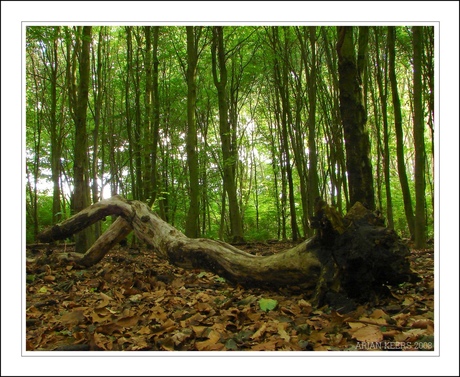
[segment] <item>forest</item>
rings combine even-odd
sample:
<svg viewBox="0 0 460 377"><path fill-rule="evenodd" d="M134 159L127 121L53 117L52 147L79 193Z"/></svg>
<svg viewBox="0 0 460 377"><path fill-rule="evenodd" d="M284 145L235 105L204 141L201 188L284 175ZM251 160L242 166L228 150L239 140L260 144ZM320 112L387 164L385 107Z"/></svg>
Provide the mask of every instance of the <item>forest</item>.
<svg viewBox="0 0 460 377"><path fill-rule="evenodd" d="M26 187L27 241L31 243L44 227L56 223L102 198L117 195L147 202L162 218L188 235L233 240L297 239L313 235L307 221L312 215L315 197L320 196L344 214L354 202L340 111L337 45L337 27L137 27L31 27L26 34ZM390 226L405 238L415 238L418 229L420 245L433 236L434 190L433 176L434 168L434 32L432 27L414 28L413 27L354 27L350 46L356 57L363 108L362 134L348 136L366 141L369 185L372 189L367 200L369 208L380 210ZM421 76L413 77L416 63ZM84 197L76 199L72 196L77 190Z"/></svg>
<svg viewBox="0 0 460 377"><path fill-rule="evenodd" d="M26 241L28 245L28 293L33 299L29 308L27 346L28 350L341 350L390 338L400 346L412 342L433 349L433 251L435 200L434 68L435 34L431 26L30 26L26 27L25 68ZM279 289L268 298L251 285L265 269L243 276L250 289L228 284L235 276L211 262L174 255L173 270L159 260L173 260L171 247L164 251L159 240L149 244L139 233L152 231L143 222L184 236L188 240L211 240L210 248L219 246L243 259L234 245L258 256L273 256L286 247L301 254L300 245L326 247L326 231L338 238L354 223L358 212L386 231L371 234L379 250L387 248L398 274L393 282L399 289L387 293L399 304L380 298L380 280L377 297L359 294L347 301L358 283L340 277L348 296L310 302L299 292L308 289L302 285L288 292ZM115 227L119 233L107 242L121 252L106 250L81 271L73 260L57 274L49 256L58 248L84 254ZM38 325L44 315L41 308L60 304L55 292L74 292L59 312L54 335ZM132 235L115 216L134 217L128 204L143 214ZM91 218L98 210L98 216L71 233L61 230L84 214ZM319 274L313 261L306 275L332 282L323 268ZM113 305L127 299L135 306L115 314ZM285 279L273 278L273 285L298 278L289 266ZM157 327L143 326L147 315L155 319ZM423 284L415 286L411 271L423 277ZM190 308L188 316L173 309L180 304ZM121 337L121 327L135 329L130 337ZM193 275L185 275L180 268L191 263ZM50 297L35 298L47 284ZM80 308L74 301L81 293L86 298ZM184 291L195 290L191 306ZM41 266L33 257L41 252L45 259ZM379 261L373 259L371 268L380 269ZM47 249L38 241L53 242ZM322 215L330 227L323 230ZM384 277L387 284L393 277L390 273ZM107 252L106 263L97 264ZM161 250L155 256L149 249ZM354 238L343 238L352 245Z"/></svg>

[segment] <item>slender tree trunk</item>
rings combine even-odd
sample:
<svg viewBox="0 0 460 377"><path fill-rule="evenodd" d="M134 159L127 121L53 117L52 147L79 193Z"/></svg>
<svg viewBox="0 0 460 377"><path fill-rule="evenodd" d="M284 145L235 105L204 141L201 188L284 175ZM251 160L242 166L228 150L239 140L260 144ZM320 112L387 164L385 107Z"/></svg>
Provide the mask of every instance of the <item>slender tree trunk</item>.
<svg viewBox="0 0 460 377"><path fill-rule="evenodd" d="M425 154L423 108L422 95L422 50L423 28L418 26L413 26L413 48L414 58L413 81L414 85L413 89L414 95L414 127L415 157L415 192L416 202L414 231L416 248L422 248L426 247L426 231L425 208L426 199L425 194Z"/></svg>
<svg viewBox="0 0 460 377"><path fill-rule="evenodd" d="M318 163L316 141L316 97L317 93L316 76L316 27L312 26L309 29L309 38L311 50L311 60L309 73L307 77L309 107L308 126L308 138L309 160L308 180L309 184L309 191L308 189L309 199L308 201L309 205L309 217L313 217L314 213L314 202L319 195L318 178L318 171L317 167Z"/></svg>
<svg viewBox="0 0 460 377"><path fill-rule="evenodd" d="M143 54L144 69L145 75L144 108L143 131L143 142L142 155L144 168L142 181L143 191L143 196L148 203L153 203L151 195L153 190L152 185L152 174L153 146L154 141L153 134L152 99L153 87L152 78L153 80L152 67L152 39L151 26L144 26L145 44L145 50Z"/></svg>
<svg viewBox="0 0 460 377"><path fill-rule="evenodd" d="M136 40L137 48L133 50L134 56L134 69L131 70L134 93L135 110L134 113L134 125L133 129L134 133L134 158L136 189L134 199L144 200L143 181L143 153L145 140L142 140L142 120L141 111L142 113L141 104L141 90L140 86L141 76L141 65L140 58L141 40L138 34L139 27L135 27L133 30L133 34Z"/></svg>
<svg viewBox="0 0 460 377"><path fill-rule="evenodd" d="M292 118L290 106L288 89L289 71L289 59L287 41L287 36L285 36L285 44L282 48L278 33L278 28L272 28L273 34L273 48L275 52L274 66L275 92L279 94L278 100L281 99L281 104L279 105L280 123L277 123L281 126L280 133L280 138L281 144L280 146L282 169L284 169L288 192L287 198L283 199L289 201L290 220L292 240L297 241L299 236L299 232L297 222L291 162L288 132L287 128L292 124ZM283 65L276 56L277 51L283 56Z"/></svg>
<svg viewBox="0 0 460 377"><path fill-rule="evenodd" d="M75 126L74 171L74 192L73 197L74 211L78 212L84 209L90 204L89 184L88 176L89 172L88 152L86 123L86 114L88 102L90 64L91 26L84 26L81 38L81 48L79 60L79 81L77 99L77 107L75 112L76 122ZM94 232L90 229L88 229L76 234L75 238L76 242L76 252L83 253L94 243Z"/></svg>
<svg viewBox="0 0 460 377"><path fill-rule="evenodd" d="M151 153L152 157L151 166L151 189L149 206L152 206L157 197L158 191L158 175L157 168L159 135L160 119L160 109L159 86L159 63L158 56L159 26L153 26L153 65L152 88L152 114L153 118L152 137L152 149Z"/></svg>
<svg viewBox="0 0 460 377"><path fill-rule="evenodd" d="M296 168L300 179L300 190L302 206L302 226L305 237L313 235L313 230L309 226L309 218L311 217L310 208L313 210L313 205L309 206L309 191L310 183L308 177L309 172L305 150L305 135L307 131L304 124L303 117L303 113L305 106L303 71L304 69L309 83L309 70L308 72L309 61L307 51L307 27L294 28L300 45L301 57L302 57L299 72L295 79L295 102L296 106L294 127L290 131L291 142L293 146L294 155Z"/></svg>
<svg viewBox="0 0 460 377"><path fill-rule="evenodd" d="M94 94L95 99L94 112L94 128L92 133L93 139L92 168L91 167L92 177L92 183L91 187L92 193L92 202L94 203L99 201L98 173L99 149L99 131L101 120L102 104L104 85L102 66L103 64L102 50L103 40L103 27L100 27L99 34L99 38L97 48L97 58L95 58L93 53L93 64L97 64L93 74L96 79ZM101 223L99 222L95 224L95 237L98 238L101 233ZM101 183L103 178L101 177Z"/></svg>
<svg viewBox="0 0 460 377"><path fill-rule="evenodd" d="M276 135L272 125L273 123L271 119L269 119L269 125L268 123L270 142L270 148L272 165L274 190L273 195L274 204L276 209L277 229L277 239L280 239L282 233L284 239L286 234L285 231L282 204L280 201L279 184L279 178L280 166L277 155L277 144Z"/></svg>
<svg viewBox="0 0 460 377"><path fill-rule="evenodd" d="M198 165L197 142L197 137L196 116L195 118L197 93L196 84L196 73L198 58L198 49L197 45L201 32L201 27L186 26L187 38L187 85L188 89L187 96L187 140L186 144L187 156L187 162L189 170L190 180L190 185L189 197L190 201L185 228L185 234L189 237L195 238L199 236L199 176Z"/></svg>
<svg viewBox="0 0 460 377"><path fill-rule="evenodd" d="M51 72L50 77L51 102L50 119L51 152L51 170L53 186L52 222L57 223L61 221L62 216L61 207L60 186L61 164L61 152L62 146L61 133L58 129L57 112L57 79L59 62L58 59L58 43L60 31L59 26L54 29L55 36L54 34L53 46L51 50L52 57L50 67Z"/></svg>
<svg viewBox="0 0 460 377"><path fill-rule="evenodd" d="M383 137L384 141L383 156L383 166L385 181L386 203L386 215L389 229L394 229L393 210L390 181L390 163L388 119L387 110L388 89L387 70L388 42L385 51L385 59L383 62L380 58L379 35L379 28L375 26L374 31L376 43L376 74L379 92L383 124ZM382 66L385 77L385 81L383 84L382 75Z"/></svg>
<svg viewBox="0 0 460 377"><path fill-rule="evenodd" d="M276 136L272 138L274 143L272 146L273 155L279 154L279 157L273 159L272 165L273 164L277 163L277 166L273 165L273 167L275 174L279 171L281 183L281 189L275 200L279 201L279 210L281 230L281 236L283 240L287 240L287 230L286 226L287 214L287 188L286 157L283 139L282 124L282 113L279 89L280 84L275 82L274 94L274 106L275 120L274 120ZM278 80L278 75L275 73L275 81ZM277 72L277 68L275 68L275 72Z"/></svg>
<svg viewBox="0 0 460 377"><path fill-rule="evenodd" d="M219 118L219 127L222 147L223 163L223 184L228 197L229 207L231 236L234 242L239 242L244 241L242 221L237 198L235 176L234 174L236 162L232 154L231 144L232 138L232 130L229 123L229 119L226 88L227 80L227 74L223 36L223 27L213 27L212 56L212 73L218 96Z"/></svg>
<svg viewBox="0 0 460 377"><path fill-rule="evenodd" d="M370 209L375 209L372 169L370 159L370 148L369 137L365 127L367 117L363 93L363 83L362 78L363 68L363 64L361 60L357 64L353 39L353 27L345 26L341 26L337 29L339 33L337 47L339 62L340 107L343 126L347 159L347 169L351 203L360 202ZM360 56L364 54L362 51L364 48L360 45L359 50ZM360 38L360 42L364 43L365 38Z"/></svg>
<svg viewBox="0 0 460 377"><path fill-rule="evenodd" d="M34 99L35 115L33 131L33 149L34 153L32 174L33 176L33 189L30 190L30 197L32 209L32 215L34 239L37 237L39 228L38 215L38 187L39 171L41 151L42 147L41 146L42 121L41 108L39 104L42 100L39 94L40 87L37 73L35 66L35 62L31 54L31 59L33 72L35 97Z"/></svg>
<svg viewBox="0 0 460 377"><path fill-rule="evenodd" d="M427 85L429 89L429 93L427 97L428 113L427 125L430 129L431 139L430 159L426 155L426 163L431 166L426 170L431 169L430 174L427 175L427 179L430 185L431 208L434 214L434 202L435 198L434 194L433 181L435 174L435 164L434 157L435 153L434 124L434 120L435 116L434 111L434 98L435 94L434 83L434 26L428 26L424 28L424 36L423 41L425 41L424 68L424 73L423 75L425 80L424 85Z"/></svg>
<svg viewBox="0 0 460 377"><path fill-rule="evenodd" d="M411 237L414 237L414 219L411 196L407 178L404 155L404 146L402 126L401 106L398 92L395 68L395 27L389 25L388 30L389 60L389 76L391 85L395 124L396 146L398 172L403 198L405 213Z"/></svg>
<svg viewBox="0 0 460 377"><path fill-rule="evenodd" d="M350 202L349 193L346 175L346 166L343 141L343 127L340 127L341 121L339 98L339 83L337 61L336 54L332 54L332 49L331 42L328 37L327 31L325 27L321 27L321 31L325 53L328 70L330 74L333 85L332 88L332 93L330 101L330 112L332 119L330 128L331 146L331 156L333 156L336 162L337 174L336 172L337 184L337 206L340 213L342 213L342 190L345 201L345 207L348 211L350 207Z"/></svg>
<svg viewBox="0 0 460 377"><path fill-rule="evenodd" d="M126 123L128 138L128 150L129 158L128 162L129 166L129 175L131 182L131 191L134 199L138 198L138 192L137 183L135 177L135 173L134 162L136 150L135 145L133 134L132 120L131 101L131 92L130 88L133 67L133 60L132 56L133 52L132 41L132 26L127 26L125 30L126 30L127 45L127 66L125 86L125 101Z"/></svg>

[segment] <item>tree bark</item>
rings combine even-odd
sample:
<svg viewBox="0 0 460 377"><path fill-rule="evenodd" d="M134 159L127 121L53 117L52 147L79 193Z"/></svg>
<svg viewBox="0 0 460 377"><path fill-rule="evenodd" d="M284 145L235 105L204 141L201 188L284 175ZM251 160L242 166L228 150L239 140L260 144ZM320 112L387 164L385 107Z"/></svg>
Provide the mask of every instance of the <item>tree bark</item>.
<svg viewBox="0 0 460 377"><path fill-rule="evenodd" d="M160 117L159 79L159 63L158 54L159 26L153 26L153 65L152 88L152 115L153 119L152 130L152 149L151 156L152 154L151 169L151 190L149 203L151 207L156 200L158 193L157 165L158 157L158 152Z"/></svg>
<svg viewBox="0 0 460 377"><path fill-rule="evenodd" d="M50 75L50 89L51 93L50 114L51 160L51 165L53 188L53 195L52 220L53 224L58 222L62 219L60 188L61 163L62 141L61 129L58 129L57 110L57 97L58 75L58 67L59 63L58 56L58 44L60 33L60 28L56 27L54 30L54 36L51 54Z"/></svg>
<svg viewBox="0 0 460 377"><path fill-rule="evenodd" d="M414 124L415 162L414 172L415 180L415 190L416 202L414 228L415 248L426 248L426 232L425 209L426 198L425 191L425 154L424 131L424 110L422 100L422 54L423 28L418 26L413 26L413 48L414 58L413 81L414 86L413 90L414 102Z"/></svg>
<svg viewBox="0 0 460 377"><path fill-rule="evenodd" d="M232 133L233 131L229 122L228 106L226 89L227 81L227 73L223 35L223 27L212 27L212 43L211 47L212 57L212 71L214 83L217 89L219 113L219 130L221 139L223 162L223 185L228 197L229 214L230 220L231 235L234 242L241 242L244 240L243 227L237 196L235 177L235 167L237 160L236 152L232 146Z"/></svg>
<svg viewBox="0 0 460 377"><path fill-rule="evenodd" d="M38 238L41 242L51 242L66 238L107 216L114 215L120 216L79 262L86 267L98 262L117 242L133 230L138 238L151 246L158 255L176 266L189 269L203 269L216 273L230 282L248 287L257 286L272 289L284 287L299 290L312 297L312 302L320 304L340 294L357 301L368 300L383 292L386 285L398 284L413 278L408 259L409 251L394 231L381 226L382 220L358 203L342 219L334 209L321 200L316 202L314 223L318 229L318 234L291 249L273 255L261 257L252 255L224 242L201 238L189 238L152 212L147 205L139 201L129 201L118 195L96 203L61 223L44 231Z"/></svg>
<svg viewBox="0 0 460 377"><path fill-rule="evenodd" d="M308 205L309 217L313 216L313 204L315 199L319 196L318 177L318 168L317 170L318 160L316 142L316 97L317 93L316 76L316 27L310 25L309 29L310 35L309 35L311 50L311 67L307 77L308 87L308 100L309 104L308 127L308 137L309 159L308 180L309 184L308 201L309 207ZM308 72L307 65L307 61L305 58L306 71Z"/></svg>
<svg viewBox="0 0 460 377"><path fill-rule="evenodd" d="M395 66L395 60L396 52L395 47L396 31L394 26L388 26L388 33L389 65L389 77L391 85L393 106L394 108L394 121L396 140L396 147L398 172L403 198L405 213L408 226L411 237L414 237L414 219L411 195L409 187L405 164L404 149L404 140L402 126L402 118L400 98L399 98L397 82Z"/></svg>
<svg viewBox="0 0 460 377"><path fill-rule="evenodd" d="M344 132L347 162L347 168L350 196L350 202L353 204L358 201L362 202L369 209L375 209L372 169L370 158L370 146L369 137L365 126L367 118L364 97L362 74L364 70L364 62L360 58L357 63L353 39L353 27L340 25L338 38L337 49L339 64L340 109ZM361 38L360 53L361 57L365 38Z"/></svg>
<svg viewBox="0 0 460 377"><path fill-rule="evenodd" d="M84 26L81 37L82 44L79 61L79 72L80 76L79 80L77 100L75 112L75 139L74 156L75 160L74 165L74 180L73 207L75 212L81 211L90 204L90 196L88 174L89 176L88 147L86 125L89 88L90 64L91 26ZM75 236L77 252L83 252L87 250L94 241L94 233L88 230L83 231Z"/></svg>
<svg viewBox="0 0 460 377"><path fill-rule="evenodd" d="M376 62L375 67L381 105L383 128L384 148L383 165L385 181L386 202L388 226L393 229L394 228L393 213L393 208L390 181L390 163L388 122L387 101L388 93L387 86L387 58L389 45L388 44L388 40L384 56L384 61L380 60L379 47L379 28L374 28L376 48ZM385 74L385 83L382 82L382 66Z"/></svg>
<svg viewBox="0 0 460 377"><path fill-rule="evenodd" d="M189 170L189 176L190 180L189 189L189 193L190 203L187 216L185 233L190 237L199 237L199 175L197 145L197 133L196 118L195 114L196 110L197 91L196 82L196 72L198 60L198 48L197 44L201 34L201 27L186 26L187 38L187 89L187 139L186 143L187 159L187 163Z"/></svg>

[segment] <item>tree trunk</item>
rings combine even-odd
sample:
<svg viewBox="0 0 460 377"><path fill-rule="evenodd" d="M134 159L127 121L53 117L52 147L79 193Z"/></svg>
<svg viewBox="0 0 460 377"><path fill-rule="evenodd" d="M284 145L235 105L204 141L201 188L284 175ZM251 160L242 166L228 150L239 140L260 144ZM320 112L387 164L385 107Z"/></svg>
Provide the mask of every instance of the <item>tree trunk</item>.
<svg viewBox="0 0 460 377"><path fill-rule="evenodd" d="M212 71L214 83L216 87L218 96L219 118L219 130L221 139L223 160L223 185L228 197L229 214L230 220L231 235L234 242L240 242L244 240L243 231L243 226L237 198L235 175L236 158L232 150L232 130L229 123L228 109L226 88L227 80L227 74L223 36L223 27L212 27L213 36L212 45Z"/></svg>
<svg viewBox="0 0 460 377"><path fill-rule="evenodd" d="M159 86L159 67L158 52L159 26L153 26L153 65L152 88L152 115L153 119L152 130L152 143L151 160L151 181L150 206L152 206L156 199L158 192L157 165L158 157L157 155L159 139L160 113Z"/></svg>
<svg viewBox="0 0 460 377"><path fill-rule="evenodd" d="M272 41L272 47L275 53L274 62L274 76L277 117L277 123L279 131L280 147L279 146L280 154L281 170L282 174L283 196L282 198L283 204L282 208L284 209L288 199L289 201L289 213L291 228L292 240L297 242L299 235L296 213L293 180L288 133L288 128L292 123L288 89L289 85L288 81L289 71L288 63L289 61L288 47L285 34L285 43L282 47L278 28L274 27L272 29L273 36ZM286 227L283 227L283 239L287 238L284 232ZM287 216L287 213L283 213L283 222ZM278 54L282 56L281 60L277 58ZM288 195L285 194L288 189Z"/></svg>
<svg viewBox="0 0 460 377"><path fill-rule="evenodd" d="M105 84L103 77L102 67L103 63L102 50L103 42L103 28L100 27L97 48L97 59L94 55L94 49L93 52L93 62L96 66L93 70L93 74L96 79L96 83L93 83L94 87L94 122L93 137L92 168L91 166L92 182L91 188L92 194L92 203L95 203L99 201L98 174L99 148L99 140L102 106L103 93ZM95 235L97 239L100 236L101 232L101 224L97 223L95 226ZM103 178L101 174L101 183Z"/></svg>
<svg viewBox="0 0 460 377"><path fill-rule="evenodd" d="M383 165L385 180L386 203L388 224L389 228L394 228L393 213L393 208L390 181L390 167L389 144L388 119L387 106L387 92L388 94L387 85L387 67L388 43L384 56L384 62L381 61L379 51L379 28L374 28L376 44L376 62L375 66L381 106L383 125L384 151ZM385 74L385 81L384 86L382 80L382 66Z"/></svg>
<svg viewBox="0 0 460 377"><path fill-rule="evenodd" d="M129 157L128 161L129 165L129 175L131 182L131 190L134 198L138 198L138 192L134 164L134 157L136 152L133 134L131 103L131 79L133 67L133 60L132 56L133 52L132 39L132 26L126 26L125 30L126 32L126 44L127 42L126 63L125 92L126 125L128 140L128 153Z"/></svg>
<svg viewBox="0 0 460 377"><path fill-rule="evenodd" d="M334 209L320 199L315 206L315 222L318 234L291 249L269 256L254 256L221 241L199 238L195 239L189 238L153 213L146 204L139 201L129 201L118 195L96 203L61 223L44 231L38 238L42 243L63 239L103 218L112 215L120 216L83 257L79 263L87 267L97 262L121 239L133 230L138 238L151 246L158 255L176 266L189 269L204 269L219 275L231 283L248 287L257 286L273 290L283 287L299 290L312 297L312 302L321 305L339 297L344 297L361 302L389 292L387 286L417 279L410 269L408 257L410 252L394 232L382 226L382 220L359 203L355 204L345 217L341 218Z"/></svg>
<svg viewBox="0 0 460 377"><path fill-rule="evenodd" d="M422 49L423 27L413 26L413 39L414 61L413 78L414 86L413 90L414 96L414 124L415 162L415 191L416 201L414 229L415 233L415 248L426 248L426 232L425 209L426 198L425 193L425 154L423 109L422 98Z"/></svg>
<svg viewBox="0 0 460 377"><path fill-rule="evenodd" d="M344 133L347 162L347 168L350 196L350 202L353 204L358 201L362 202L368 209L375 209L373 182L372 170L370 158L370 146L369 137L365 127L367 117L363 95L363 84L361 75L364 69L362 60L356 61L356 57L353 40L353 27L345 26L340 26L339 31L337 49L339 64L340 107ZM360 46L360 57L362 54L362 46ZM360 42L363 42L363 37Z"/></svg>
<svg viewBox="0 0 460 377"><path fill-rule="evenodd" d="M414 235L414 219L411 196L406 171L404 153L404 144L402 126L402 119L400 97L399 99L395 67L395 57L396 53L395 46L396 32L394 26L388 26L388 33L389 59L389 77L391 85L395 127L397 160L398 174L400 182L403 199L406 218L409 230L412 238Z"/></svg>
<svg viewBox="0 0 460 377"><path fill-rule="evenodd" d="M59 62L58 57L58 43L60 31L59 26L54 29L54 33L53 45L51 53L52 57L50 67L50 89L51 93L50 114L51 167L51 170L53 186L53 191L52 220L53 224L58 222L62 219L61 210L60 182L61 168L61 156L62 144L61 131L58 127L57 114L57 104L58 66Z"/></svg>
<svg viewBox="0 0 460 377"><path fill-rule="evenodd" d="M84 26L81 38L82 47L81 48L79 62L79 72L80 76L75 114L75 123L74 174L74 180L73 207L75 212L81 211L90 204L89 182L88 178L89 170L86 122L86 115L88 100L89 85L90 63L91 26ZM90 247L94 240L94 233L90 230L86 230L76 235L75 239L77 252L84 252Z"/></svg>
<svg viewBox="0 0 460 377"><path fill-rule="evenodd" d="M313 204L315 199L319 196L318 177L318 168L317 170L318 160L316 142L316 97L317 93L316 76L316 27L310 25L309 30L310 34L309 36L311 48L311 67L307 77L308 89L309 114L308 117L308 138L309 160L308 180L309 184L309 190L308 201L309 205L308 209L310 218L313 214ZM307 73L308 72L307 65L306 66ZM304 64L307 64L306 59Z"/></svg>
<svg viewBox="0 0 460 377"><path fill-rule="evenodd" d="M199 237L199 175L197 145L197 136L196 117L195 117L197 93L196 82L196 73L198 58L198 51L197 43L201 34L200 27L186 26L187 36L187 85L188 89L187 96L187 138L186 147L190 181L189 186L189 195L190 201L185 228L185 232L188 237Z"/></svg>

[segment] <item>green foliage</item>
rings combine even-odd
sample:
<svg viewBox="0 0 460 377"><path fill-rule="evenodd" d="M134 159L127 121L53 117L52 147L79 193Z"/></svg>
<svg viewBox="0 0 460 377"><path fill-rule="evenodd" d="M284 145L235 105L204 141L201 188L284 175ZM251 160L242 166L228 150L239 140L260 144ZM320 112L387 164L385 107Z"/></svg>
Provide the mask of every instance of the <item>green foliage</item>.
<svg viewBox="0 0 460 377"><path fill-rule="evenodd" d="M278 301L277 300L261 298L258 302L260 309L266 312L273 310L277 307L278 303Z"/></svg>
<svg viewBox="0 0 460 377"><path fill-rule="evenodd" d="M345 210L345 189L340 181L343 172L338 169L344 154L343 134L338 116L337 59L336 53L337 29L331 26L316 27L316 62L313 62L308 30L302 26L229 26L223 28L228 72L227 97L229 108L228 121L233 122L228 133L236 157L223 161L217 95L211 71L210 28L204 26L199 43L199 58L197 72L197 106L196 110L200 190L200 207L199 222L202 236L217 238L229 235L228 197L222 217L223 170L226 165L234 166L239 204L246 240L263 240L282 236L282 227L290 234L290 214L286 178L286 164L280 129L281 119L289 116L288 145L293 173L295 211L300 229L305 216L301 186L309 187L308 174L310 159L308 147L309 89L312 82L308 75L314 63L317 69L315 126L318 184L321 196L329 202L340 187L342 206ZM156 159L156 200L151 207L175 226L183 231L189 204L189 177L186 148L187 123L186 40L185 27L160 26L157 58L158 68L159 142L156 156L152 155L153 125L152 96L147 97L147 71L145 27L131 26L131 47L128 46L127 28L120 26L94 26L91 55L90 99L87 117L88 149L91 170L95 140L99 148L95 163L88 176L98 176L99 191L103 185L128 198L146 200L153 197L149 186L152 181L151 162ZM65 215L70 214L69 203L73 184L75 122L70 105L79 77L76 27L29 26L26 31L25 152L28 180L26 208L26 240L33 243L35 207L30 194L36 186L39 192L36 211L39 230L53 224L51 171L53 153L60 153L60 191L65 200ZM410 189L414 193L413 175L414 153L412 130L412 27L396 27L396 71L401 100L404 131L406 165ZM371 96L370 90L376 91L375 77L376 35L379 40L380 58L385 57L387 26L370 29L369 39L368 82L364 85L368 92L368 128L371 140L371 157L376 185L376 167L382 160L378 158L377 137L382 137L381 110L378 95ZM391 189L395 227L401 236L408 236L406 220L396 164L393 105L387 92L389 134ZM427 157L432 156L433 140L429 126L430 64L433 58L434 33L427 28L423 91L427 117L425 141ZM434 191L432 158L427 158L426 212L428 237L433 235L434 210L432 200ZM56 109L52 110L52 73L55 43L57 48ZM281 88L276 85L274 66L276 62L286 79ZM95 109L100 94L99 134L95 134L96 118ZM56 116L56 136L52 134L51 121ZM386 206L385 189L382 185L382 206ZM288 103L281 103L281 93L286 93ZM75 71L74 83L66 76ZM97 76L97 66L101 66L102 77ZM380 69L384 77L388 74L383 65ZM103 231L112 222L102 223ZM68 66L75 59L76 66ZM314 203L307 203L309 211ZM335 182L332 173L338 175Z"/></svg>

